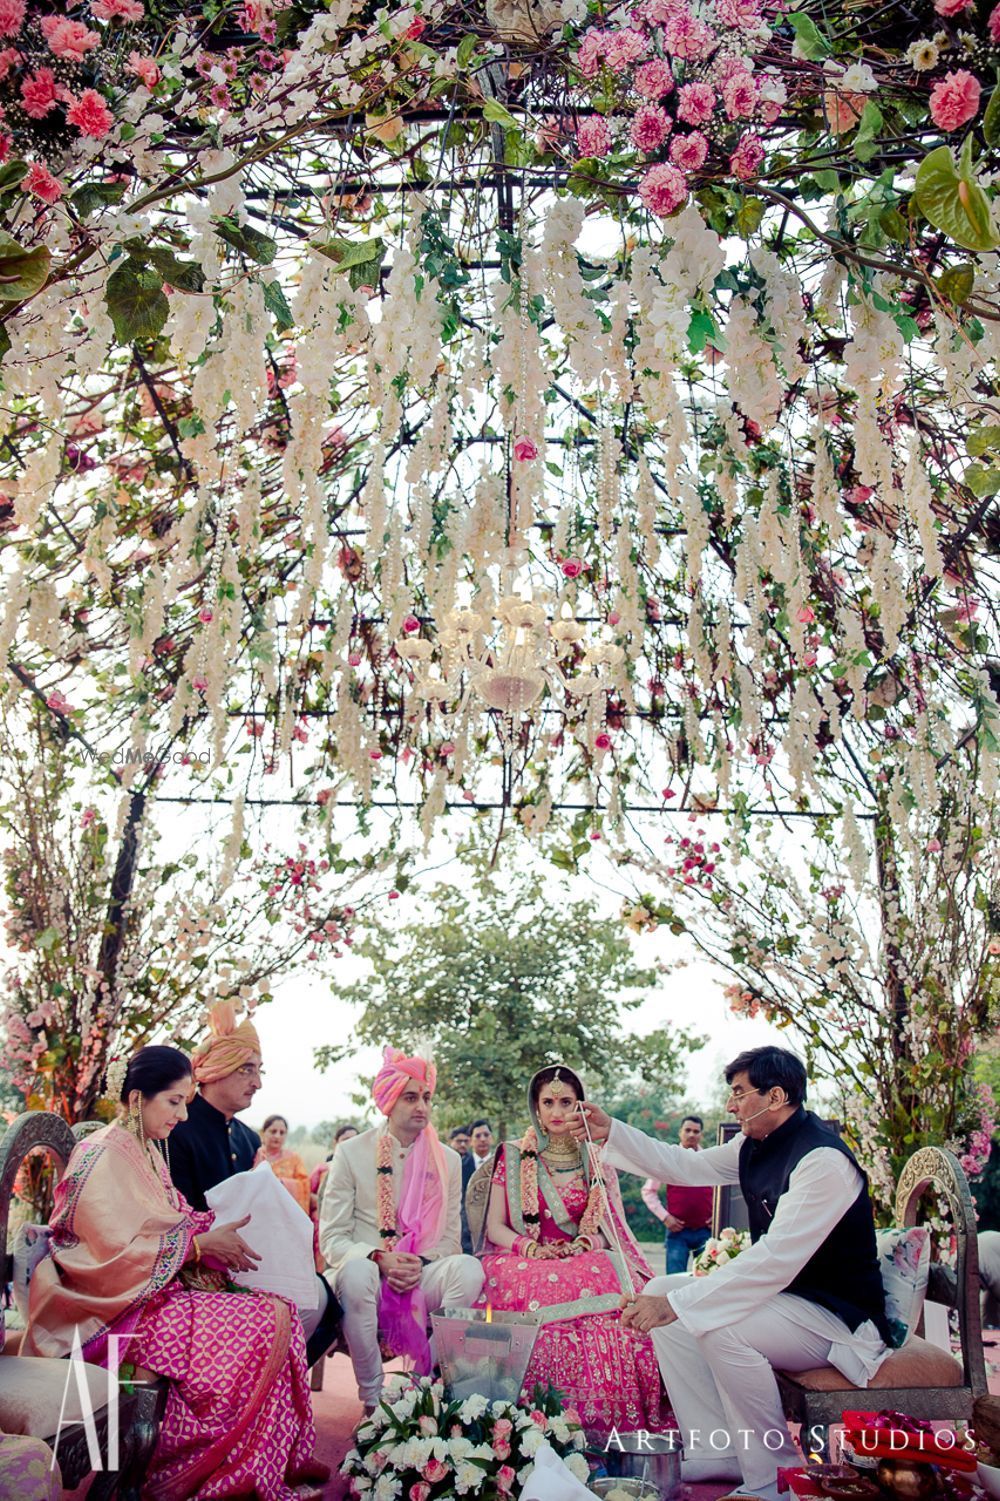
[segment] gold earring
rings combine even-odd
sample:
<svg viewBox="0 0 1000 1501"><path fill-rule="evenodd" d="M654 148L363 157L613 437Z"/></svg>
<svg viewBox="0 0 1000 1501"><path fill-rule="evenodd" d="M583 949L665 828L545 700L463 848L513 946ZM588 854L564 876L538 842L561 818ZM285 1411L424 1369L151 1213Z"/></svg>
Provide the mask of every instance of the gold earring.
<svg viewBox="0 0 1000 1501"><path fill-rule="evenodd" d="M129 1128L144 1147L145 1140L141 1109L137 1101L133 1100L129 1107Z"/></svg>

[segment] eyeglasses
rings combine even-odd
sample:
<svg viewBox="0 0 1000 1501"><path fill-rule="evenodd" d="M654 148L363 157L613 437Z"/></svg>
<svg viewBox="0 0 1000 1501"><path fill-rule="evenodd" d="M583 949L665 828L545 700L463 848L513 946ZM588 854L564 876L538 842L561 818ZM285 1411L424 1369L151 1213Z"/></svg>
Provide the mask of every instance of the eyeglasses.
<svg viewBox="0 0 1000 1501"><path fill-rule="evenodd" d="M247 1079L256 1078L262 1081L265 1076L265 1069L255 1064L249 1063L239 1067L235 1072L239 1075Z"/></svg>
<svg viewBox="0 0 1000 1501"><path fill-rule="evenodd" d="M755 1093L762 1094L769 1092L765 1089L752 1089L748 1090L738 1089L732 1089L727 1100L727 1104L733 1102L738 1103L749 1094Z"/></svg>

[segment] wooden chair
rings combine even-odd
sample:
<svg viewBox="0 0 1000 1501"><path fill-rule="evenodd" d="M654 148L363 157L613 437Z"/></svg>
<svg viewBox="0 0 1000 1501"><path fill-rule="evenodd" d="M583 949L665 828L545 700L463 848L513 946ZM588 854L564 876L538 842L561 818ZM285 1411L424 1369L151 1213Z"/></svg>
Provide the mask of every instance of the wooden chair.
<svg viewBox="0 0 1000 1501"><path fill-rule="evenodd" d="M901 1411L919 1419L971 1419L973 1402L988 1390L981 1330L975 1212L967 1180L957 1158L948 1150L930 1147L916 1152L904 1166L896 1191L896 1223L903 1228L916 1225L919 1200L929 1186L934 1185L948 1201L957 1245L957 1264L954 1278L933 1266L927 1298L957 1310L961 1361L915 1334L884 1360L867 1388L852 1388L841 1373L829 1366L795 1374L776 1372L786 1417L802 1424L809 1450L828 1458L828 1428L841 1422L844 1409L889 1409Z"/></svg>
<svg viewBox="0 0 1000 1501"><path fill-rule="evenodd" d="M83 1421L71 1422L57 1433L64 1394L68 1389L67 1415L77 1390L75 1381L67 1382L70 1367L65 1359L25 1357L15 1353L22 1337L16 1331L8 1336L0 1360L0 1432L31 1435L44 1440L56 1453L65 1488L76 1488L92 1469L86 1431ZM137 1384L131 1394L118 1391L119 1469L98 1471L88 1491L88 1501L139 1501L141 1487L156 1441L167 1395L167 1381L155 1378L145 1385ZM45 1148L55 1158L61 1175L78 1138L90 1133L91 1122L72 1130L60 1116L36 1110L18 1115L0 1142L0 1284L6 1285L12 1278L12 1257L7 1248L10 1210L16 1176L25 1157L36 1148ZM84 1365L81 1374L90 1392L100 1454L107 1455L109 1417L107 1372L96 1366Z"/></svg>

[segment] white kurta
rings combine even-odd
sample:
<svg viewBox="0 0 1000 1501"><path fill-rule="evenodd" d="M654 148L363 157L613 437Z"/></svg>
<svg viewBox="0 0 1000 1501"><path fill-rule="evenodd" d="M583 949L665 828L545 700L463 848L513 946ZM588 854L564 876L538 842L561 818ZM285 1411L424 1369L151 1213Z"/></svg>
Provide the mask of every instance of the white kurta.
<svg viewBox="0 0 1000 1501"><path fill-rule="evenodd" d="M888 1353L874 1324L868 1320L854 1332L832 1311L785 1291L857 1198L863 1179L858 1169L836 1148L816 1148L794 1167L766 1234L731 1263L702 1278L655 1279L646 1293L666 1292L678 1322L653 1331L654 1345L689 1453L691 1433L719 1430L730 1438L724 1452L738 1461L748 1488L771 1490L777 1465L794 1462L794 1452L787 1437L773 1368L798 1370L832 1364L854 1385L865 1386ZM612 1166L666 1182L694 1186L738 1184L742 1134L724 1145L695 1152L655 1141L634 1128L614 1120L604 1155ZM765 1439L780 1428L786 1435L778 1447Z"/></svg>

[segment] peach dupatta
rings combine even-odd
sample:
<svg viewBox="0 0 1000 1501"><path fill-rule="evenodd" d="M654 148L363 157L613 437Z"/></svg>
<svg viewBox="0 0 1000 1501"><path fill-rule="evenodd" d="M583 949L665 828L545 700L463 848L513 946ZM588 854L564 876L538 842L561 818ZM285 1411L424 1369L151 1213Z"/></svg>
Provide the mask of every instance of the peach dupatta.
<svg viewBox="0 0 1000 1501"><path fill-rule="evenodd" d="M99 1341L131 1312L137 1317L151 1298L169 1285L187 1259L191 1238L209 1228L213 1215L194 1212L170 1185L165 1165L158 1172L141 1145L128 1130L116 1123L97 1131L76 1146L55 1193L50 1254L37 1265L30 1283L29 1322L21 1353L28 1355L64 1357L70 1352L75 1329L83 1346Z"/></svg>

